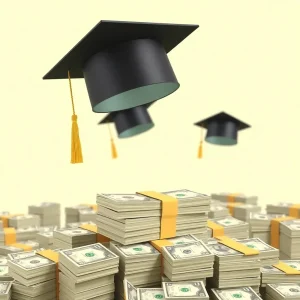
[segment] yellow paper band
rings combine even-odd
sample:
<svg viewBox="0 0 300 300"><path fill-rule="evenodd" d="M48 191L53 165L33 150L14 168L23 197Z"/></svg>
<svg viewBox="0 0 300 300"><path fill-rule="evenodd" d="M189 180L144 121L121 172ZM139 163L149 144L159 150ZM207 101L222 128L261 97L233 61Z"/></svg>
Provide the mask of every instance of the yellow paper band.
<svg viewBox="0 0 300 300"><path fill-rule="evenodd" d="M16 242L16 232L15 228L9 227L5 227L7 228L3 228L4 232L4 239L5 245L9 245L17 243Z"/></svg>
<svg viewBox="0 0 300 300"><path fill-rule="evenodd" d="M216 237L220 236L224 236L224 227L211 221L212 220L208 220L207 222L207 226L212 230L212 237L216 238Z"/></svg>
<svg viewBox="0 0 300 300"><path fill-rule="evenodd" d="M241 253L247 256L253 255L257 255L260 253L257 249L253 249L246 246L231 239L225 236L218 236L220 237L215 237L220 241L218 242Z"/></svg>
<svg viewBox="0 0 300 300"><path fill-rule="evenodd" d="M285 274L290 275L300 275L300 271L296 270L298 269L293 268L286 264L281 261L279 261L279 263L272 266L284 272Z"/></svg>
<svg viewBox="0 0 300 300"><path fill-rule="evenodd" d="M37 252L37 254L46 258L56 263L56 300L59 300L59 253L52 250L43 250L39 252Z"/></svg>
<svg viewBox="0 0 300 300"><path fill-rule="evenodd" d="M280 222L288 220L296 219L295 218L287 216L288 217L284 217L276 218L271 220L271 246L276 248L279 249L280 243Z"/></svg>
<svg viewBox="0 0 300 300"><path fill-rule="evenodd" d="M296 205L291 205L293 206L289 207L289 216L293 217L297 219L299 219L300 217L300 204L294 204Z"/></svg>
<svg viewBox="0 0 300 300"><path fill-rule="evenodd" d="M82 224L80 227L80 228L90 231L94 233L96 233L97 243L106 243L110 242L110 239L108 237L104 236L97 232L97 227L96 225L88 224Z"/></svg>
<svg viewBox="0 0 300 300"><path fill-rule="evenodd" d="M138 192L138 194L144 195L144 196L156 199L156 200L160 200L162 204L162 209L160 238L162 239L175 237L176 235L176 221L178 213L178 200L175 198L168 195L163 194L153 191L145 191L143 192Z"/></svg>
<svg viewBox="0 0 300 300"><path fill-rule="evenodd" d="M227 197L227 202L232 203L234 203L236 201L236 197L242 194L238 193L232 193L234 194L229 194Z"/></svg>
<svg viewBox="0 0 300 300"><path fill-rule="evenodd" d="M155 240L150 242L152 246L158 250L160 252L161 252L161 248L167 246L172 246L173 244L173 243L167 240Z"/></svg>
<svg viewBox="0 0 300 300"><path fill-rule="evenodd" d="M13 247L21 249L25 251L29 251L33 250L31 246L25 244L17 243L13 243L15 244L11 244L10 246L14 246Z"/></svg>
<svg viewBox="0 0 300 300"><path fill-rule="evenodd" d="M1 216L1 219L3 224L3 228L5 228L9 227L9 220L8 222L9 218L11 218L17 216L22 216L25 214L10 214L12 215Z"/></svg>
<svg viewBox="0 0 300 300"><path fill-rule="evenodd" d="M230 214L233 216L234 214L235 207L237 207L242 205L244 204L239 202L236 202L232 203L228 203L227 206L228 209Z"/></svg>
<svg viewBox="0 0 300 300"><path fill-rule="evenodd" d="M84 203L86 204L79 204L83 206L88 206L89 207L96 212L97 212L97 207L99 207L95 204L88 204Z"/></svg>

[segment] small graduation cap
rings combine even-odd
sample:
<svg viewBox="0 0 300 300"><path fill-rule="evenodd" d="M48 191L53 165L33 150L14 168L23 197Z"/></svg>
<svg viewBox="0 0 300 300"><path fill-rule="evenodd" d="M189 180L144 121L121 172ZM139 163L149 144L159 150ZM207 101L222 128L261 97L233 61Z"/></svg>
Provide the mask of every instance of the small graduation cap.
<svg viewBox="0 0 300 300"><path fill-rule="evenodd" d="M148 109L154 102L141 106L136 107L129 109L111 113L109 114L98 123L98 125L102 125L107 124L109 128L109 132L111 141L111 150L113 159L117 158L117 152L116 148L110 128L110 124L114 123L117 131L118 137L122 139L132 137L143 133L149 130L155 126L148 111Z"/></svg>
<svg viewBox="0 0 300 300"><path fill-rule="evenodd" d="M237 144L238 138L238 131L246 129L251 126L247 124L224 112L221 112L217 114L193 124L207 130L205 141L211 144L223 146L232 146ZM202 158L203 132L201 129L201 139L198 151L198 158Z"/></svg>
<svg viewBox="0 0 300 300"><path fill-rule="evenodd" d="M147 104L165 97L177 90L180 86L168 58L167 54L200 26L198 25L149 23L116 21L100 21L87 35L46 74L42 79L67 79L69 71L73 78L84 78L89 96L93 112L98 113L108 113L128 109Z"/></svg>

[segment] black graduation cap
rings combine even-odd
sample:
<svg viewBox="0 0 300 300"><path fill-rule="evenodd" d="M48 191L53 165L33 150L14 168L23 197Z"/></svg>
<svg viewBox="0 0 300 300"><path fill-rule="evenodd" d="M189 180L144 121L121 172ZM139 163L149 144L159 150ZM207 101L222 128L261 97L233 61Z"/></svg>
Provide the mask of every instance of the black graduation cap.
<svg viewBox="0 0 300 300"><path fill-rule="evenodd" d="M170 63L167 54L200 26L198 25L150 23L115 21L100 21L79 43L46 74L42 79L68 79L68 70L73 78L84 78L88 92L93 111L97 113L107 113L131 108L147 104L164 97L176 91L180 87Z"/></svg>
<svg viewBox="0 0 300 300"><path fill-rule="evenodd" d="M211 144L226 146L236 145L238 140L238 131L246 129L251 126L224 112L221 112L217 114L193 124L207 130L205 141ZM202 137L199 149L198 156L200 159L202 156Z"/></svg>
<svg viewBox="0 0 300 300"><path fill-rule="evenodd" d="M127 138L135 136L143 133L149 130L155 126L148 111L148 109L154 102L148 104L121 111L113 112L107 115L100 121L99 121L98 125L101 125L114 123L118 134L118 138ZM111 142L112 154L112 158L117 158L117 154L116 149L110 129L109 130Z"/></svg>

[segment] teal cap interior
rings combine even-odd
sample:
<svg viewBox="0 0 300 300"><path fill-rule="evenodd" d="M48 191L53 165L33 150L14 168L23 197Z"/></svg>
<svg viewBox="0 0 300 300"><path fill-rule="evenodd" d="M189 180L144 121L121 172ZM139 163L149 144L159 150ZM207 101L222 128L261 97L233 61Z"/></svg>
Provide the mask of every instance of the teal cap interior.
<svg viewBox="0 0 300 300"><path fill-rule="evenodd" d="M216 145L229 146L236 145L238 140L230 138L226 137L216 136L210 136L205 138L205 141L208 143Z"/></svg>

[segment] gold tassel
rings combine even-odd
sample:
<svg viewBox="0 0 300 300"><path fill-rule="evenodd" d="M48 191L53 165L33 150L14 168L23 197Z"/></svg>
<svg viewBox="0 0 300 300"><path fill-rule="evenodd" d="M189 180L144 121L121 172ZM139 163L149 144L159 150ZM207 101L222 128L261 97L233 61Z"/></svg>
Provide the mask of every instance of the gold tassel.
<svg viewBox="0 0 300 300"><path fill-rule="evenodd" d="M200 143L198 149L198 157L200 160L203 156L203 130L201 127L201 138Z"/></svg>
<svg viewBox="0 0 300 300"><path fill-rule="evenodd" d="M68 75L70 91L72 106L73 113L72 118L72 122L71 141L71 163L74 164L79 163L83 163L82 149L79 134L79 130L77 120L77 116L75 113L74 101L73 96L71 81L70 73L68 70Z"/></svg>
<svg viewBox="0 0 300 300"><path fill-rule="evenodd" d="M109 136L110 134L111 146L111 151L112 159L116 159L118 156L116 146L114 142L114 139L113 139L109 123L108 122Z"/></svg>

